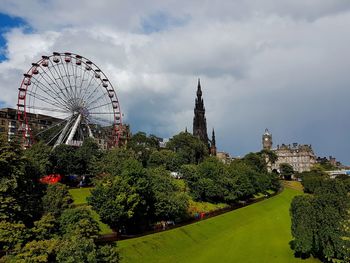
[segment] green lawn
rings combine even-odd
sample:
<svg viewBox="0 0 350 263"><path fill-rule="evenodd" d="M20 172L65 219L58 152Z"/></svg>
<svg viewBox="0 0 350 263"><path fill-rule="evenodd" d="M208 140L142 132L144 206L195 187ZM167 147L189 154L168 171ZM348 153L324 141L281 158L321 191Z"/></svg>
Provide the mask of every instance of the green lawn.
<svg viewBox="0 0 350 263"><path fill-rule="evenodd" d="M69 192L72 196L75 205L79 205L86 204L87 202L86 198L91 195L91 190L94 188L79 188L75 189L70 189Z"/></svg>
<svg viewBox="0 0 350 263"><path fill-rule="evenodd" d="M280 263L299 262L310 263L319 261L314 259L302 260L294 258L293 253L288 243L291 239L290 228L289 206L292 198L301 192L291 189L285 189L281 194L264 201L200 222L176 229L139 238L126 240L118 242L124 262L140 262L144 263L151 262L179 262L183 263L190 262L198 263L213 262L224 263L228 262L243 263L274 263L272 262Z"/></svg>

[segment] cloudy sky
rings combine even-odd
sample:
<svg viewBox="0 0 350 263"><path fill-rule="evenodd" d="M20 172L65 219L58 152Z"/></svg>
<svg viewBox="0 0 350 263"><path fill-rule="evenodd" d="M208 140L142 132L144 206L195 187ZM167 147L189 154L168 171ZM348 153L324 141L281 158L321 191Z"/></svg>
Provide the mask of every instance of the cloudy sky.
<svg viewBox="0 0 350 263"><path fill-rule="evenodd" d="M272 0L172 1L156 0L152 1L78 0L0 0L0 106L16 106L17 91L24 72L43 55L50 55L53 51L78 53L94 61L106 74L116 89L125 116L124 120L131 125L133 132L140 130L163 137L169 137L188 127L192 131L194 100L198 77L201 81L207 114L208 131L215 127L219 149L237 156L261 149L261 136L265 128L269 128L273 135L274 145L295 142L312 145L316 154L320 156L333 155L346 164L350 164L350 120L350 0Z"/></svg>

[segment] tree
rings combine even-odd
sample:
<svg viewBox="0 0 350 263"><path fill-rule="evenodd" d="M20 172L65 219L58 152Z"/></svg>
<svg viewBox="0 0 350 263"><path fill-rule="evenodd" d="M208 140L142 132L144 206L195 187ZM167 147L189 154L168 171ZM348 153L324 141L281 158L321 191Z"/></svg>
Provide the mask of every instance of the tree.
<svg viewBox="0 0 350 263"><path fill-rule="evenodd" d="M238 162L233 162L227 166L226 170L225 187L225 200L228 202L232 202L241 199L246 199L251 196L255 193L260 191L260 185L257 186L257 189L254 187L257 181L257 179L260 175L257 171L250 166L245 163L245 161L236 161Z"/></svg>
<svg viewBox="0 0 350 263"><path fill-rule="evenodd" d="M170 150L168 150L164 149L159 151L157 150L153 151L150 156L148 162L148 167L151 167L164 166L167 170L172 171L178 171L180 167L181 161L176 153Z"/></svg>
<svg viewBox="0 0 350 263"><path fill-rule="evenodd" d="M75 172L79 175L90 175L94 174L95 170L95 163L98 161L102 154L97 143L95 139L91 138L86 138L88 139L85 139L81 147L79 147L75 154L77 163L78 170Z"/></svg>
<svg viewBox="0 0 350 263"><path fill-rule="evenodd" d="M197 165L189 164L187 165L182 165L180 169L180 173L181 173L183 178L190 189L190 194L194 200L200 200L201 196L201 191L200 191L198 182L200 178L199 175L197 167Z"/></svg>
<svg viewBox="0 0 350 263"><path fill-rule="evenodd" d="M54 148L54 149L51 153L49 159L53 167L53 173L57 173L63 175L75 174L78 173L80 166L79 162L76 155L77 149L77 148L70 145L62 144Z"/></svg>
<svg viewBox="0 0 350 263"><path fill-rule="evenodd" d="M350 197L342 180L325 179L320 182L321 186L316 188L313 195L298 196L293 199L290 211L292 222L292 233L293 237L292 246L296 253L307 256L311 254L323 260L335 262L346 262L350 257L350 240L348 228L345 226L350 219L349 213L350 205Z"/></svg>
<svg viewBox="0 0 350 263"><path fill-rule="evenodd" d="M244 155L243 161L252 168L258 172L261 172L266 173L267 171L267 165L265 155L261 153L263 152L258 153L251 153L253 152L249 153L245 156ZM264 152L265 154L266 152L266 151ZM272 154L271 156L273 156Z"/></svg>
<svg viewBox="0 0 350 263"><path fill-rule="evenodd" d="M325 178L325 176L319 175L312 172L307 172L302 174L302 184L304 188L304 192L307 193L311 193L311 194L315 192L317 188L321 187Z"/></svg>
<svg viewBox="0 0 350 263"><path fill-rule="evenodd" d="M207 157L203 162L198 165L198 170L199 178L198 182L199 194L201 200L208 202L215 202L215 203L224 201L224 191L223 180L225 176L225 168L224 164L215 157Z"/></svg>
<svg viewBox="0 0 350 263"><path fill-rule="evenodd" d="M291 229L292 235L295 239L291 243L292 248L293 248L297 255L304 257L309 257L313 250L314 245L313 240L315 233L317 230L315 226L316 216L315 212L313 205L313 197L309 196L297 196L292 200L290 211L292 223Z"/></svg>
<svg viewBox="0 0 350 263"><path fill-rule="evenodd" d="M154 209L154 211L150 211L148 215L152 221L167 220L171 220L182 219L187 217L187 213L189 198L187 194L180 191L179 187L176 185L175 180L170 176L169 172L162 167L157 168L148 170L148 175L151 181L151 185L152 191L151 195L153 200L149 202Z"/></svg>
<svg viewBox="0 0 350 263"><path fill-rule="evenodd" d="M133 150L136 154L136 158L142 163L144 167L146 167L151 153L155 150L159 150L159 141L157 137L152 135L151 134L148 138L145 132L139 132L135 134L131 137L131 138L127 145L128 148Z"/></svg>
<svg viewBox="0 0 350 263"><path fill-rule="evenodd" d="M100 247L97 252L98 256L98 262L103 263L119 263L120 261L120 257L119 252L117 248L117 246L107 245Z"/></svg>
<svg viewBox="0 0 350 263"><path fill-rule="evenodd" d="M37 202L42 196L44 188L39 182L39 173L34 169L32 163L23 157L23 153L19 144L14 141L8 142L8 140L0 135L0 199L1 204L0 209L0 220L5 220L13 222L21 221L27 225L31 225L36 219L40 217L41 209L41 202Z"/></svg>
<svg viewBox="0 0 350 263"><path fill-rule="evenodd" d="M55 217L59 217L64 210L71 207L71 205L73 201L71 196L68 191L68 187L62 184L58 183L57 184L49 185L48 186L46 194L42 199L43 203L44 212L47 213L52 213Z"/></svg>
<svg viewBox="0 0 350 263"><path fill-rule="evenodd" d="M64 210L59 220L60 227L60 231L63 236L70 236L75 235L87 238L97 238L98 234L100 230L97 222L93 217L89 208L83 207L75 207L77 208L72 208Z"/></svg>
<svg viewBox="0 0 350 263"><path fill-rule="evenodd" d="M278 157L276 153L272 151L267 149L263 149L259 154L263 156L266 156L268 161L270 164L274 164L278 159Z"/></svg>
<svg viewBox="0 0 350 263"><path fill-rule="evenodd" d="M97 262L97 255L96 246L93 240L88 238L74 235L70 237L63 239L60 244L57 254L56 258L58 262L71 263L93 263Z"/></svg>
<svg viewBox="0 0 350 263"><path fill-rule="evenodd" d="M22 263L29 262L35 263L44 262L56 262L56 253L59 247L60 243L61 242L57 239L51 239L47 240L40 240L36 241L36 240L26 243L24 247L20 250L18 254L13 257L12 260L10 258L9 262L24 262Z"/></svg>
<svg viewBox="0 0 350 263"><path fill-rule="evenodd" d="M139 206L142 205L142 200L136 189L129 184L126 179L125 179L120 176L114 177L109 177L102 181L91 191L91 195L88 199L88 202L99 215L102 221L110 226L114 229L117 229L127 225L128 222L134 215Z"/></svg>
<svg viewBox="0 0 350 263"><path fill-rule="evenodd" d="M41 219L37 221L34 222L34 227L30 229L32 231L30 231L32 235L35 240L47 240L52 238L57 231L57 223L56 218L50 213L46 213L48 214L43 215Z"/></svg>
<svg viewBox="0 0 350 263"><path fill-rule="evenodd" d="M280 167L280 175L286 180L291 180L293 173L294 175L294 170L292 166L290 164L286 163L281 163L279 169Z"/></svg>
<svg viewBox="0 0 350 263"><path fill-rule="evenodd" d="M11 250L17 248L17 249L28 240L29 237L28 232L24 224L22 223L15 223L4 221L0 221L0 250Z"/></svg>
<svg viewBox="0 0 350 263"><path fill-rule="evenodd" d="M118 147L111 149L104 153L102 155L100 159L95 161L94 166L95 167L94 172L95 175L98 175L102 173L109 174L115 176L120 175L122 171L123 166L125 161L132 159L136 159L136 156L133 150L123 148L119 148Z"/></svg>
<svg viewBox="0 0 350 263"><path fill-rule="evenodd" d="M186 132L182 132L172 137L166 147L170 150L174 151L177 154L181 164L197 164L202 161L203 161L206 156L208 156L208 147L198 138L189 133Z"/></svg>
<svg viewBox="0 0 350 263"><path fill-rule="evenodd" d="M34 168L38 171L40 176L43 176L48 174L52 169L50 160L50 155L52 148L41 141L37 142L24 152L24 156L32 163Z"/></svg>

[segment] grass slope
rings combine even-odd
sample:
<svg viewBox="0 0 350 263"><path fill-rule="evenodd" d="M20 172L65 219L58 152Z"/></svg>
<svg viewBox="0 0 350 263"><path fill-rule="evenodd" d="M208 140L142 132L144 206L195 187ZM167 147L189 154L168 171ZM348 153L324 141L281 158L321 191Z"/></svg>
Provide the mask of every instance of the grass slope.
<svg viewBox="0 0 350 263"><path fill-rule="evenodd" d="M292 189L286 189L281 194L269 199L207 220L176 229L139 238L126 240L118 242L124 262L141 262L145 263L150 262L179 262L184 263L188 262L199 263L211 262L260 263L285 263L302 262L306 263L319 262L318 260L312 259L302 260L294 258L293 253L288 244L291 239L290 226L289 208L292 198L301 193Z"/></svg>
<svg viewBox="0 0 350 263"><path fill-rule="evenodd" d="M86 204L87 202L86 198L91 195L91 190L94 188L77 188L73 189L70 189L69 192L71 195L73 199L74 203L74 205L79 205Z"/></svg>

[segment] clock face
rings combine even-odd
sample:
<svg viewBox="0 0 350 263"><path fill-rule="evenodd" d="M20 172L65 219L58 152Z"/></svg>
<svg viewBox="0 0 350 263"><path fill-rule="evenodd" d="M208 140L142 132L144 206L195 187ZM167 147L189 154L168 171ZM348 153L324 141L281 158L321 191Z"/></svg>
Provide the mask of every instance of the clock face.
<svg viewBox="0 0 350 263"><path fill-rule="evenodd" d="M268 139L269 138L265 137L265 141L268 141Z"/></svg>

